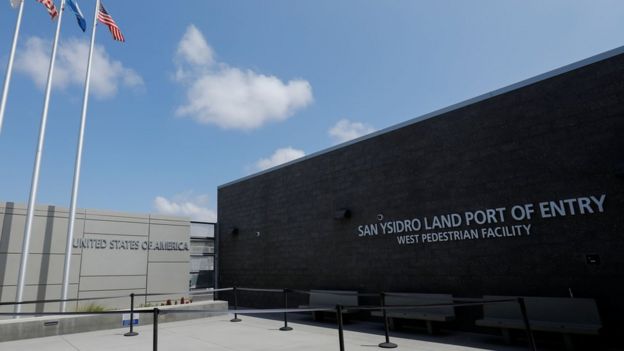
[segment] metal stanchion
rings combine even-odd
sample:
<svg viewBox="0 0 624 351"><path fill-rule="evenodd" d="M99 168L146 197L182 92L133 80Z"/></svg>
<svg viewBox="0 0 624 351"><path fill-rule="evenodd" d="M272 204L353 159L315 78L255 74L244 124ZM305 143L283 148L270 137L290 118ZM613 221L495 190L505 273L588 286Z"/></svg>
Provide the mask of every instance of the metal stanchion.
<svg viewBox="0 0 624 351"><path fill-rule="evenodd" d="M381 348L396 348L397 344L390 342L389 337L389 325L387 316L387 312L385 308L385 293L381 292L380 297L381 305L382 309L382 313L384 321L385 338L385 342L379 344L378 346Z"/></svg>
<svg viewBox="0 0 624 351"><path fill-rule="evenodd" d="M154 308L153 315L153 351L157 351L158 347L158 326L159 310L158 308Z"/></svg>
<svg viewBox="0 0 624 351"><path fill-rule="evenodd" d="M529 343L529 349L533 351L537 351L536 345L533 334L531 330L525 303L524 298L520 297L517 300L519 304L523 319L527 336Z"/></svg>
<svg viewBox="0 0 624 351"><path fill-rule="evenodd" d="M235 287L233 287L234 301L234 310L236 311L238 307L237 298L237 288ZM241 319L238 318L237 313L234 313L234 318L229 321L232 322L241 322Z"/></svg>
<svg viewBox="0 0 624 351"><path fill-rule="evenodd" d="M344 351L345 349L344 344L343 327L343 323L342 306L337 304L336 309L336 317L338 326L339 336L339 343L340 351Z"/></svg>
<svg viewBox="0 0 624 351"><path fill-rule="evenodd" d="M293 330L293 328L288 326L287 316L287 312L284 312L283 315L284 322L284 326L279 329L281 331L289 331ZM284 309L288 309L288 302L287 297L288 293L288 289L284 289L283 291L284 305Z"/></svg>
<svg viewBox="0 0 624 351"><path fill-rule="evenodd" d="M130 297L130 328L129 332L125 333L124 336L134 336L138 335L138 332L134 332L133 330L134 312L134 300L135 294L131 292Z"/></svg>

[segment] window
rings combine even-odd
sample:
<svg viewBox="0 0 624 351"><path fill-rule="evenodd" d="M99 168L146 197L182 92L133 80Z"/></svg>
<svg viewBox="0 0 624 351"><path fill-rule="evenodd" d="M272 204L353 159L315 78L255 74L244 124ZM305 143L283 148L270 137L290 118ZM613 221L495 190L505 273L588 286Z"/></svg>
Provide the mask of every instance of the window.
<svg viewBox="0 0 624 351"><path fill-rule="evenodd" d="M216 224L212 223L195 222L191 222L190 255L190 274L189 285L190 289L199 289L214 288L215 280L215 234Z"/></svg>

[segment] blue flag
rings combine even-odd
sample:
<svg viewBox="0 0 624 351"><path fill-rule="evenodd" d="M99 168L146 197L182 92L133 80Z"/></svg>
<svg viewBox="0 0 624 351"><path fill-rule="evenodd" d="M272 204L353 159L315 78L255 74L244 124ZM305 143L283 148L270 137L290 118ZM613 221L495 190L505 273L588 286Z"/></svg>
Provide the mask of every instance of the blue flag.
<svg viewBox="0 0 624 351"><path fill-rule="evenodd" d="M78 24L84 33L86 30L86 21L77 3L73 0L67 0L69 4L69 5L75 14L77 19Z"/></svg>

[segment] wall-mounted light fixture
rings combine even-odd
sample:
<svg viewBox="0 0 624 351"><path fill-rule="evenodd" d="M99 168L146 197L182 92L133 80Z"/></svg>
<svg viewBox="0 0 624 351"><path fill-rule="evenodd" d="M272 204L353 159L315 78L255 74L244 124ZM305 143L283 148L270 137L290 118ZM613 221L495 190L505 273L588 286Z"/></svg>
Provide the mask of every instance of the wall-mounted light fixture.
<svg viewBox="0 0 624 351"><path fill-rule="evenodd" d="M345 208L340 208L342 209L339 209L334 212L334 219L339 220L346 219L351 217L351 212L349 209Z"/></svg>
<svg viewBox="0 0 624 351"><path fill-rule="evenodd" d="M229 234L233 235L237 235L239 233L239 229L236 227L231 227L229 231Z"/></svg>

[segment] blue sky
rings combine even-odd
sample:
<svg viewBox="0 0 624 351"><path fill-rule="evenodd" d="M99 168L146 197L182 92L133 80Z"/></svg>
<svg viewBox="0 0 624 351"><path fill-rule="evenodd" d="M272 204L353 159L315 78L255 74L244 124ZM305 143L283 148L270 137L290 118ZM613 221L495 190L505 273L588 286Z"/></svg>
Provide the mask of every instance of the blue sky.
<svg viewBox="0 0 624 351"><path fill-rule="evenodd" d="M104 3L126 37L124 45L113 41L106 27L98 25L96 62L88 118L78 207L182 215L201 220L215 220L217 186L296 157L317 152L354 137L392 125L622 45L624 41L624 1L488 1L342 0L292 1L186 0L181 3L109 0ZM27 0L4 125L0 134L0 201L27 203L43 101L43 87L55 25L41 4ZM85 60L95 1L78 0L88 22L87 34L81 32L70 10L65 13L43 157L38 203L68 207L81 105ZM17 13L6 0L0 6L0 74L4 75Z"/></svg>

